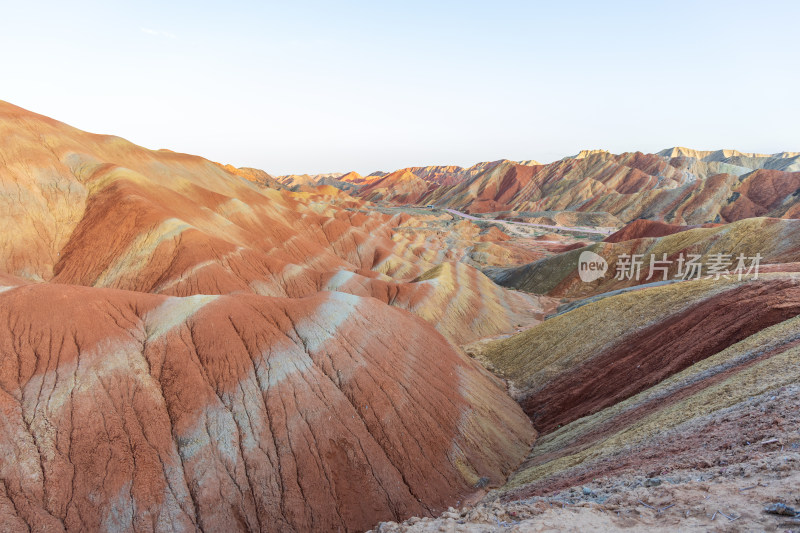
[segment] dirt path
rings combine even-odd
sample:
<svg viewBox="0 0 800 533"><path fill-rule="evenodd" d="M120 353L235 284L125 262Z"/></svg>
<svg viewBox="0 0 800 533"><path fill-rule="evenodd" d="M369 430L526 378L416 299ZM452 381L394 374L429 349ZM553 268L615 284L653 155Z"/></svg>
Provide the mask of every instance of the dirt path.
<svg viewBox="0 0 800 533"><path fill-rule="evenodd" d="M522 226L536 227L541 228L559 231L566 231L604 235L610 235L614 231L585 227L571 227L521 222L492 219L480 218L452 209L446 208L445 211L453 215L462 217L468 220L475 221L492 222L505 225L510 224Z"/></svg>

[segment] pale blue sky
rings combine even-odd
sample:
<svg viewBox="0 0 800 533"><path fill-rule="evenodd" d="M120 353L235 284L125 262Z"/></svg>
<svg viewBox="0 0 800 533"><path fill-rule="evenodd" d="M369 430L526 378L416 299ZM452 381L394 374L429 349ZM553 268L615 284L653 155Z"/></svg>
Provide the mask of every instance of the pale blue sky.
<svg viewBox="0 0 800 533"><path fill-rule="evenodd" d="M265 2L106 2L3 2L0 24L0 98L93 132L116 134L150 148L165 148L197 154L222 162L262 168L270 173L391 170L412 165L472 163L502 158L550 161L589 148L653 151L678 144L703 149L729 148L769 152L800 150L800 76L799 1L632 2Z"/></svg>

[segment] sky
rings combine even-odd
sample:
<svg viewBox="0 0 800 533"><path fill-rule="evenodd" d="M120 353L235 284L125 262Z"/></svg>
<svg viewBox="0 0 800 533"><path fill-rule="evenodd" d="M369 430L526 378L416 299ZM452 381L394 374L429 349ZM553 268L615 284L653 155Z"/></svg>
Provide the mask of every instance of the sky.
<svg viewBox="0 0 800 533"><path fill-rule="evenodd" d="M441 164L466 165L496 159L551 161L588 149L652 152L675 145L703 149L731 148L757 152L800 151L800 41L797 37L800 1L721 2L559 1L246 2L234 0L223 2L16 1L0 0L0 99L92 132L118 135L143 146L197 154L219 162L260 168L273 174L389 170L410 166Z"/></svg>

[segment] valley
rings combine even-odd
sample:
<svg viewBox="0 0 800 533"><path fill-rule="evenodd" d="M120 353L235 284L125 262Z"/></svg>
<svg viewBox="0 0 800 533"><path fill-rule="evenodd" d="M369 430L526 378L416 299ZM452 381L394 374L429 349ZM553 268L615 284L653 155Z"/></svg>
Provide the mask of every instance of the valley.
<svg viewBox="0 0 800 533"><path fill-rule="evenodd" d="M411 167L390 172L279 176L176 152L143 148L118 137L91 133L0 101L0 450L0 523L5 531L386 531L711 530L795 530L799 516L764 511L779 503L799 510L800 406L800 155L669 149L654 154L587 151L550 163L505 160L458 166ZM590 252L609 268L602 276L587 283L580 276L581 255ZM758 258L757 269L735 272L736 257ZM682 267L689 256L701 267L700 276L687 276ZM642 276L622 275L633 259L640 261ZM658 261L664 263L656 278L646 276Z"/></svg>

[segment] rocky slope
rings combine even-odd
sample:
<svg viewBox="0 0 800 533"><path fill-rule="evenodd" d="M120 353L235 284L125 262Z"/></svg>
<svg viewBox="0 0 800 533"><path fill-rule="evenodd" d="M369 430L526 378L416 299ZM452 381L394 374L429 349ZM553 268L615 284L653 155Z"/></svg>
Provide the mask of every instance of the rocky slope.
<svg viewBox="0 0 800 533"><path fill-rule="evenodd" d="M780 527L759 519L767 498L797 505L786 488L797 480L797 413L800 347L800 248L797 234L798 154L766 155L674 149L657 154L614 154L594 149L554 163L497 161L469 167L415 167L390 173L271 177L263 171L220 165L199 157L139 147L116 137L90 134L0 101L0 449L0 522L7 531L168 530L363 531L380 524L382 530L517 528L710 527L718 515L753 528ZM706 265L717 255L761 256L761 274L677 281L677 257L694 254ZM578 257L592 251L608 263L608 273L591 283L579 280ZM632 255L641 256L643 277L615 280L618 265ZM646 279L650 259L668 257L667 279ZM431 204L494 214L476 218L408 204ZM604 226L591 237L562 227Z"/></svg>
<svg viewBox="0 0 800 533"><path fill-rule="evenodd" d="M386 533L452 531L468 533L550 531L582 532L588 529L607 531L794 531L800 523L800 517L790 515L800 507L800 498L794 490L800 483L800 419L797 408L800 398L800 388L795 384L765 393L659 433L611 454L595 464L590 463L572 470L564 479L550 478L545 482L507 493L494 493L479 504L450 510L435 518L414 518L402 523L382 523L374 530Z"/></svg>
<svg viewBox="0 0 800 533"><path fill-rule="evenodd" d="M436 186L418 176L409 170L403 169L390 174L370 183L358 191L358 196L370 201L389 201L399 204L420 204Z"/></svg>
<svg viewBox="0 0 800 533"><path fill-rule="evenodd" d="M332 186L339 189L348 191L357 189L359 185L362 185L365 181L356 174L351 172L347 174L339 173L331 173L311 175L307 174L298 175L294 174L277 176L274 180L282 186L295 191L305 188L313 188L322 185Z"/></svg>
<svg viewBox="0 0 800 533"><path fill-rule="evenodd" d="M744 255L743 274L751 267L756 256L760 255L759 270L766 271L800 261L800 242L797 238L800 220L751 218L724 225L690 228L637 221L601 242L542 259L523 266L507 268L498 267L485 269L486 274L500 284L533 293L556 297L583 298L652 283L674 282L690 278L707 276L715 263L725 264L726 276L738 277L739 256ZM584 282L579 278L578 264L581 254L587 251L593 252L607 261L608 269L604 276L592 282ZM700 270L687 266L687 261L693 257ZM630 268L634 263L634 255L638 267ZM685 263L679 263L682 256Z"/></svg>
<svg viewBox="0 0 800 533"><path fill-rule="evenodd" d="M603 150L585 150L576 155L548 164L541 164L531 160L518 162L503 160L476 164L471 167L445 166L413 167L362 177L356 173L277 177L277 182L294 189L329 183L368 200L421 205L432 204L471 213L507 212L596 213L627 223L641 218L683 225L728 222L759 216L794 218L800 211L800 154L792 152L773 154L750 154L731 150L701 151L677 147L653 154L635 153L612 154Z"/></svg>
<svg viewBox="0 0 800 533"><path fill-rule="evenodd" d="M704 151L675 147L654 154L636 153L612 154L603 150L587 150L547 165L531 160L515 162L507 160L480 163L467 168L452 166L409 167L390 173L375 173L364 178L356 173L277 177L277 182L294 189L324 184L336 186L368 200L452 208L469 213L511 212L520 213L550 212L554 214L595 213L625 223L638 219L647 219L683 225L730 222L758 216L796 218L800 212L800 153L754 154L728 150Z"/></svg>
<svg viewBox="0 0 800 533"><path fill-rule="evenodd" d="M261 172L224 166L194 156L141 148L116 137L89 134L6 103L0 103L0 372L3 406L0 471L0 522L7 531L159 530L365 530L381 520L435 513L474 495L482 487L500 486L526 454L535 435L531 423L500 382L459 350L456 345L539 321L545 309L540 299L500 288L470 265L505 254L521 254L496 233L481 240L482 228L465 221L446 234L405 213L381 213L336 187L318 184L290 193ZM474 247L494 246L477 256Z"/></svg>
<svg viewBox="0 0 800 533"><path fill-rule="evenodd" d="M729 222L755 216L792 218L797 215L800 185L800 156L794 152L770 155L744 154L733 151L700 152L684 149L672 149L653 154L635 153L611 154L602 150L588 151L545 165L529 162L500 161L477 165L459 173L445 173L438 167L421 167L405 169L392 174L393 178L385 182L378 194L374 186L358 191L357 195L401 203L433 204L472 213L509 211L522 212L558 211L601 212L628 223L640 217L680 224L700 224L712 222ZM394 182L399 176L405 185L395 187Z"/></svg>
<svg viewBox="0 0 800 533"><path fill-rule="evenodd" d="M788 328L791 319L800 313L800 286L794 274L762 274L760 279L691 281L612 296L590 303L553 318L518 335L484 346L481 353L493 368L514 383L516 397L541 432L549 433L559 427L607 408L617 406L630 397L663 382L671 376L716 354L764 330L785 322ZM665 408L663 396L656 408ZM771 338L778 338L776 329L771 332ZM775 353L783 354L783 347Z"/></svg>
<svg viewBox="0 0 800 533"><path fill-rule="evenodd" d="M611 296L585 305L503 340L476 343L467 350L506 378L540 434L527 459L504 487L491 493L480 506L444 513L440 519L381 525L379 531L431 531L438 527L454 527L464 531L543 530L552 527L578 531L590 526L608 530L686 530L690 528L781 531L798 523L791 514L769 514L781 505L797 508L796 486L800 467L797 408L800 394L797 360L800 356L800 275L793 273L767 273L757 280L729 281L699 280Z"/></svg>
<svg viewBox="0 0 800 533"><path fill-rule="evenodd" d="M444 507L470 493L477 482L499 485L534 437L526 418L488 375L452 348L429 324L372 299L328 292L304 299L280 299L253 295L169 297L126 291L31 283L0 292L2 354L3 424L3 524L16 519L38 530L193 529L219 530L233 525L250 530L310 530L365 529L381 518L406 516Z"/></svg>

